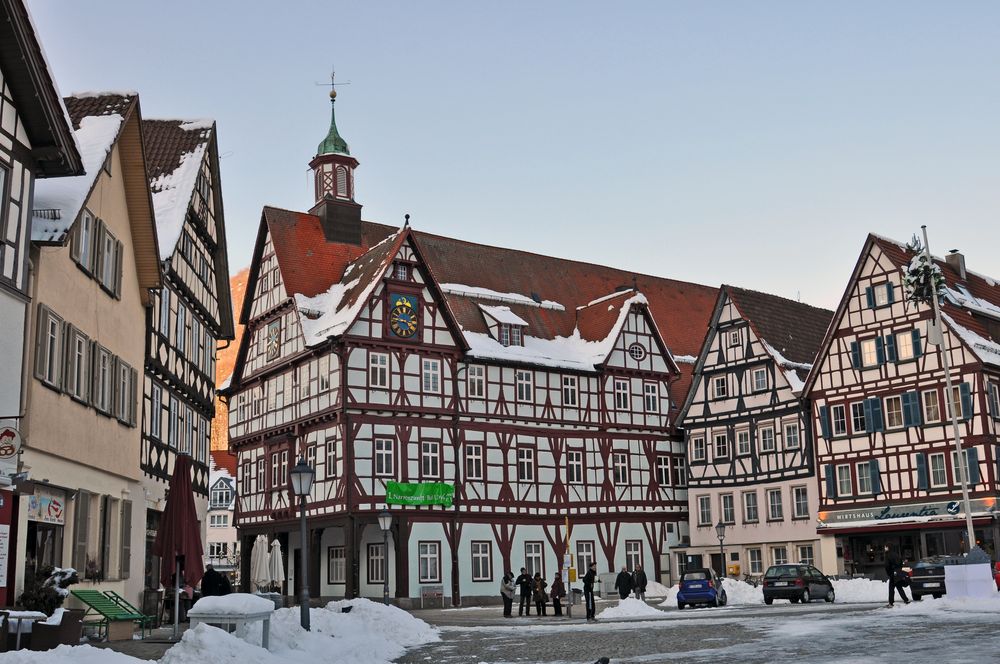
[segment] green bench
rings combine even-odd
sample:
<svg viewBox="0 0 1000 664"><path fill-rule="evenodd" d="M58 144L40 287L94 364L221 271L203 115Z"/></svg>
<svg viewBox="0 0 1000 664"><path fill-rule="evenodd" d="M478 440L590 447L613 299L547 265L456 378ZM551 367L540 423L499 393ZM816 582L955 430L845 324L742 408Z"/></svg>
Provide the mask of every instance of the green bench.
<svg viewBox="0 0 1000 664"><path fill-rule="evenodd" d="M110 596L97 590L71 590L72 595L88 607L82 624L97 627L99 638L108 639L110 626L114 622L128 622L140 625L141 637L145 638L145 628L148 623L149 618L136 610L123 599L119 600L129 607L124 606Z"/></svg>

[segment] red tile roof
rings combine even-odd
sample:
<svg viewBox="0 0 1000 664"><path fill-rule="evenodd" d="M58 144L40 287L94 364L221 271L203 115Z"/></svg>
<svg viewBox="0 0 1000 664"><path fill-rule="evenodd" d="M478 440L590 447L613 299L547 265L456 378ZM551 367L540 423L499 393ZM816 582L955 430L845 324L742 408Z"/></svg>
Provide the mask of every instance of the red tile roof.
<svg viewBox="0 0 1000 664"><path fill-rule="evenodd" d="M237 461L236 456L224 450L213 449L210 452L213 464L216 468L226 470L233 478L237 478Z"/></svg>

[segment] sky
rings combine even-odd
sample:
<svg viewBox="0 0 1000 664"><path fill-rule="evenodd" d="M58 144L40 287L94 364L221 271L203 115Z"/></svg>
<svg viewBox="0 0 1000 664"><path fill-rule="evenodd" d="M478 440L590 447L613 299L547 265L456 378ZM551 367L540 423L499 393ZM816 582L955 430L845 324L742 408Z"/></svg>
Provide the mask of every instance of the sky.
<svg viewBox="0 0 1000 664"><path fill-rule="evenodd" d="M835 308L869 231L906 241L926 223L934 254L961 249L971 270L1000 277L1000 84L1000 2L521 2L388 2L120 1L28 0L61 92L137 89L144 118L215 118L218 124L225 212L232 272L249 264L263 204L306 211L315 203L307 166L329 125L328 79L335 64L339 83L336 124L361 165L356 174L356 196L366 220L399 225L407 213L418 230L716 286L724 282Z"/></svg>

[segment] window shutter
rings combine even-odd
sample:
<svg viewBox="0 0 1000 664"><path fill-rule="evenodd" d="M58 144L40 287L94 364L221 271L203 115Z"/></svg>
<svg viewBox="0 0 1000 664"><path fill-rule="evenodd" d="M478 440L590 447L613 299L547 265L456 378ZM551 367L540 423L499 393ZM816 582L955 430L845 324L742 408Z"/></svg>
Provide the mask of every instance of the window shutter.
<svg viewBox="0 0 1000 664"><path fill-rule="evenodd" d="M889 335L884 338L886 360L893 363L897 362L897 353L894 335Z"/></svg>
<svg viewBox="0 0 1000 664"><path fill-rule="evenodd" d="M99 351L97 341L90 342L90 397L89 401L91 405L100 410L99 397L100 393Z"/></svg>
<svg viewBox="0 0 1000 664"><path fill-rule="evenodd" d="M865 421L865 428L866 432L870 433L875 431L873 416L871 406L871 399L866 399L862 402Z"/></svg>
<svg viewBox="0 0 1000 664"><path fill-rule="evenodd" d="M927 458L925 453L917 453L916 456L917 482L917 488L920 490L928 490L928 479Z"/></svg>
<svg viewBox="0 0 1000 664"><path fill-rule="evenodd" d="M121 393L122 389L120 384L121 366L121 358L114 356L111 362L111 367L113 376L111 394L111 414L115 417L124 420L128 414L121 412Z"/></svg>
<svg viewBox="0 0 1000 664"><path fill-rule="evenodd" d="M44 378L45 374L44 368L45 356L45 341L47 324L47 309L43 306L39 306L36 324L36 339L34 369L34 376L40 380Z"/></svg>
<svg viewBox="0 0 1000 664"><path fill-rule="evenodd" d="M980 476L978 452L978 448L973 447L966 450L968 462L968 481L970 486L974 486L978 484L981 478Z"/></svg>
<svg viewBox="0 0 1000 664"><path fill-rule="evenodd" d="M76 495L73 534L73 551L72 562L73 566L82 575L86 572L87 557L90 503L91 494L87 490L79 489Z"/></svg>
<svg viewBox="0 0 1000 664"><path fill-rule="evenodd" d="M886 284L887 302L890 304L894 303L894 286L891 282Z"/></svg>
<svg viewBox="0 0 1000 664"><path fill-rule="evenodd" d="M959 385L962 414L962 420L967 420L971 418L973 411L973 404L971 394L971 388L969 382L965 382Z"/></svg>
<svg viewBox="0 0 1000 664"><path fill-rule="evenodd" d="M991 382L987 382L987 399L988 413L992 419L996 419L997 413L996 415L995 400L997 395L996 392L996 385Z"/></svg>
<svg viewBox="0 0 1000 664"><path fill-rule="evenodd" d="M831 425L830 421L829 410L827 406L820 406L819 411L822 437L827 440L831 440Z"/></svg>
<svg viewBox="0 0 1000 664"><path fill-rule="evenodd" d="M872 458L869 463L871 481L872 495L877 496L881 493L880 470L878 460Z"/></svg>
<svg viewBox="0 0 1000 664"><path fill-rule="evenodd" d="M61 373L63 377L62 383L64 392L71 393L70 379L72 372L72 356L73 352L72 345L75 335L76 328L67 322L63 328L62 351L62 360Z"/></svg>
<svg viewBox="0 0 1000 664"><path fill-rule="evenodd" d="M93 260L93 273L99 282L103 274L103 266L106 259L104 252L104 242L105 226L103 221L98 219L94 227Z"/></svg>
<svg viewBox="0 0 1000 664"><path fill-rule="evenodd" d="M904 426L909 427L922 425L922 418L919 395L916 391L907 392L902 395Z"/></svg>
<svg viewBox="0 0 1000 664"><path fill-rule="evenodd" d="M74 262L79 263L80 261L80 225L83 223L82 218L85 212L80 215L77 221L73 226L69 234L69 241L70 255Z"/></svg>
<svg viewBox="0 0 1000 664"><path fill-rule="evenodd" d="M886 360L885 357L885 345L883 337L876 337L875 341L876 345L876 352L877 364L880 365L884 364Z"/></svg>
<svg viewBox="0 0 1000 664"><path fill-rule="evenodd" d="M100 542L101 546L100 557L100 573L102 579L106 579L111 578L109 567L110 563L112 521L111 506L111 497L107 495L101 495L101 527Z"/></svg>
<svg viewBox="0 0 1000 664"><path fill-rule="evenodd" d="M130 425L135 426L137 421L137 400L138 378L138 374L136 369L131 369L130 386L130 391L128 421Z"/></svg>
<svg viewBox="0 0 1000 664"><path fill-rule="evenodd" d="M851 350L852 366L856 369L861 369L861 362L860 347L858 342L851 342Z"/></svg>
<svg viewBox="0 0 1000 664"><path fill-rule="evenodd" d="M875 304L873 288L869 286L866 289L866 296L867 304L868 308L873 309L875 308Z"/></svg>
<svg viewBox="0 0 1000 664"><path fill-rule="evenodd" d="M121 523L120 576L121 579L128 579L130 575L131 551L131 531L132 509L132 501L123 499L121 513Z"/></svg>
<svg viewBox="0 0 1000 664"><path fill-rule="evenodd" d="M120 298L121 294L122 276L123 252L123 245L121 241L116 241L115 250L115 261L114 276L115 280L114 285L114 296Z"/></svg>
<svg viewBox="0 0 1000 664"><path fill-rule="evenodd" d="M835 477L835 470L833 465L829 464L825 466L825 475L827 494L827 498L837 498L837 487Z"/></svg>
<svg viewBox="0 0 1000 664"><path fill-rule="evenodd" d="M884 431L884 426L881 401L877 398L873 398L868 400L870 402L871 420L871 426L867 427L870 432L880 432Z"/></svg>
<svg viewBox="0 0 1000 664"><path fill-rule="evenodd" d="M911 332L912 338L912 343L914 359L922 355L922 343L921 336L919 330L915 329Z"/></svg>

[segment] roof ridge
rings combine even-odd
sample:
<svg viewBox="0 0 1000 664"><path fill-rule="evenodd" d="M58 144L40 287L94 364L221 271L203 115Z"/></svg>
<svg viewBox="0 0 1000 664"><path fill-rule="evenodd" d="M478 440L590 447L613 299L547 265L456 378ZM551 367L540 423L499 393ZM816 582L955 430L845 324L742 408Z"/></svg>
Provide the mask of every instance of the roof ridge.
<svg viewBox="0 0 1000 664"><path fill-rule="evenodd" d="M782 296L754 289L750 289L730 284L723 284L722 288L734 290L738 292L749 293L760 295L770 298L780 300L789 304L816 310L820 312L833 313L833 311L828 309Z"/></svg>

